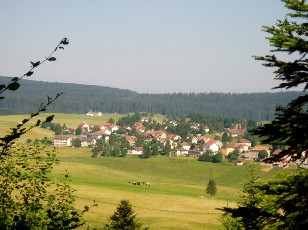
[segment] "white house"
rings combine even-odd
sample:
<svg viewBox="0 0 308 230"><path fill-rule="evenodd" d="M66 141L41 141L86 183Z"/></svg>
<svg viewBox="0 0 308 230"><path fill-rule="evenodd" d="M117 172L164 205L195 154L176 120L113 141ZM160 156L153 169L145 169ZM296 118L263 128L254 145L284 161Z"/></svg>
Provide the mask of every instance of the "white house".
<svg viewBox="0 0 308 230"><path fill-rule="evenodd" d="M143 153L143 148L141 147L133 147L133 148L129 150L129 154L136 155L142 155Z"/></svg>
<svg viewBox="0 0 308 230"><path fill-rule="evenodd" d="M206 151L210 150L214 153L218 152L220 149L220 145L218 141L213 139L211 139L205 143L203 147L203 150Z"/></svg>
<svg viewBox="0 0 308 230"><path fill-rule="evenodd" d="M174 152L175 156L184 156L188 155L188 150L187 150L183 148L180 148L178 149Z"/></svg>
<svg viewBox="0 0 308 230"><path fill-rule="evenodd" d="M81 141L81 147L87 147L92 146L96 144L96 139L92 138L82 138Z"/></svg>
<svg viewBox="0 0 308 230"><path fill-rule="evenodd" d="M181 147L184 149L189 150L191 146L189 143L185 142L183 142L182 144L181 142Z"/></svg>
<svg viewBox="0 0 308 230"><path fill-rule="evenodd" d="M68 136L62 135L56 135L54 138L54 146L72 146L72 138Z"/></svg>
<svg viewBox="0 0 308 230"><path fill-rule="evenodd" d="M82 130L84 132L89 132L90 130L90 126L84 122L79 125L79 126Z"/></svg>
<svg viewBox="0 0 308 230"><path fill-rule="evenodd" d="M119 128L119 126L115 125L114 124L111 128L111 132L114 132L118 130Z"/></svg>

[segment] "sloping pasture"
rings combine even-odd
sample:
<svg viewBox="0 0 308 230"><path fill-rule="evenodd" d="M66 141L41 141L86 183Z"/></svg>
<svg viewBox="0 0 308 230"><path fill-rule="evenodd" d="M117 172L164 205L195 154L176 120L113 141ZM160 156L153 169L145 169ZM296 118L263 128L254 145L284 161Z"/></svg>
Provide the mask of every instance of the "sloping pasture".
<svg viewBox="0 0 308 230"><path fill-rule="evenodd" d="M113 212L121 199L129 199L137 215L144 224L152 229L218 229L222 227L218 219L222 213L215 208L226 206L234 206L239 199L238 195L245 178L247 166L239 166L229 163L216 164L197 161L194 157L154 157L147 159L140 159L135 157L119 158L90 158L91 154L90 149L60 148L58 155L62 162L55 168L53 176L59 179L66 169L72 176L72 184L77 190L77 203L82 209L82 205L90 205L94 199L98 203L98 207L93 207L86 217L91 225L102 226ZM212 199L205 191L207 183L212 177L217 184L218 194ZM264 177L272 177L271 171L266 171ZM141 185L132 185L131 181L140 181ZM149 182L151 186L142 185L143 182Z"/></svg>

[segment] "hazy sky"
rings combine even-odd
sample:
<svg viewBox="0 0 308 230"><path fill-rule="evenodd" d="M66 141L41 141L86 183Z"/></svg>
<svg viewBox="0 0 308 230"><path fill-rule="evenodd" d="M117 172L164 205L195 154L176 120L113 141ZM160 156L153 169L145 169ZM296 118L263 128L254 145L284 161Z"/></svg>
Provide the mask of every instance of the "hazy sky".
<svg viewBox="0 0 308 230"><path fill-rule="evenodd" d="M264 55L269 53L270 47L266 39L267 34L261 31L263 25L274 25L278 19L283 19L286 13L283 3L279 0L107 0L54 0L50 1L34 0L0 0L0 29L1 33L0 44L0 76L20 76L30 68L30 61L38 61L47 56L64 36L71 41L64 51L56 53L57 61L41 66L30 79L54 82L63 82L99 85L150 93L197 92L267 92L280 83L274 80L273 69L266 68L252 58L252 55Z"/></svg>

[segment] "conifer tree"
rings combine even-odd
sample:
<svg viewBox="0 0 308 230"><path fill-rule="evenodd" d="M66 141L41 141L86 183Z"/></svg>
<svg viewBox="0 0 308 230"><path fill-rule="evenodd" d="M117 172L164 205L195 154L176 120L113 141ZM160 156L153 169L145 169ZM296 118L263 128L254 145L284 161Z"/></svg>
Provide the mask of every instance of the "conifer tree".
<svg viewBox="0 0 308 230"><path fill-rule="evenodd" d="M121 200L115 212L110 218L109 223L104 226L104 230L137 230L141 229L142 224L136 219L136 214L134 214L131 203L127 200Z"/></svg>
<svg viewBox="0 0 308 230"><path fill-rule="evenodd" d="M284 175L262 183L258 181L257 173L250 173L248 182L244 184L243 191L243 201L239 203L238 208L223 208L224 213L222 222L226 228L231 229L308 229L307 215L308 209L307 202L308 198L307 193L307 169L303 169L299 172L288 176ZM306 56L308 51L308 44L307 40L308 32L308 5L305 0L281 0L285 3L285 7L290 11L283 20L279 20L275 26L264 26L263 29L272 35L268 39L271 45L275 47L274 52L285 53L289 55L279 55L278 58L274 55L269 55L262 57L254 57L258 60L265 61L264 66L277 68L274 72L276 76L275 79L284 81L275 88L283 88L288 89L299 86L303 86L304 93L308 88L308 60ZM266 159L267 162L279 161L283 157L291 157L291 160L303 159L307 158L308 134L308 118L307 109L308 95L305 94L290 102L286 107L281 106L277 106L276 110L277 114L275 119L270 123L256 129L253 133L262 137L261 142L264 144L270 144L274 146L287 146L279 155Z"/></svg>
<svg viewBox="0 0 308 230"><path fill-rule="evenodd" d="M207 186L206 190L207 194L209 194L212 198L212 196L216 195L217 191L217 189L215 181L212 179L210 179Z"/></svg>
<svg viewBox="0 0 308 230"><path fill-rule="evenodd" d="M290 89L296 87L303 87L303 91L306 92L308 88L308 61L307 57L308 49L308 43L307 39L308 33L308 5L305 0L281 0L285 3L285 7L290 11L283 20L278 20L275 26L263 26L263 30L271 35L267 38L270 44L275 49L271 51L279 54L277 55L255 56L256 60L264 61L264 66L275 68L275 79L283 82L273 89ZM306 159L308 153L307 149L308 145L308 116L307 109L308 95L305 94L290 102L286 107L282 106L276 106L276 118L270 123L256 129L253 134L261 136L263 144L269 144L278 146L283 145L288 147L276 156L267 159L268 162L276 161L284 157L290 156L293 161L300 159L303 154Z"/></svg>

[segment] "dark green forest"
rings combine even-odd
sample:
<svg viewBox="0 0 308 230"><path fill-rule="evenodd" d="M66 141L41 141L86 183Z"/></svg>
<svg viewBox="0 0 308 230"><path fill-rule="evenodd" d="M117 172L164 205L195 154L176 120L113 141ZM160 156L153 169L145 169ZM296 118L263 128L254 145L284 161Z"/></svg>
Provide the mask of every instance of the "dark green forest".
<svg viewBox="0 0 308 230"><path fill-rule="evenodd" d="M56 93L65 92L62 96L49 107L49 112L70 113L87 113L88 111L108 113L117 113L124 114L130 112L143 112L155 114L159 113L170 116L184 116L190 113L200 113L206 116L233 117L240 117L248 119L255 119L256 121L271 120L274 118L276 104L285 105L290 101L303 94L302 92L293 91L287 92L261 93L182 93L160 94L152 94L138 93L130 90L126 90L102 86L86 85L66 83L52 83L40 81L26 80L21 80L21 86L19 90L13 93L6 91L6 100L0 100L0 115L19 114L23 114L31 112L47 100L47 96L53 97ZM12 79L9 77L0 77L1 84L6 84Z"/></svg>

